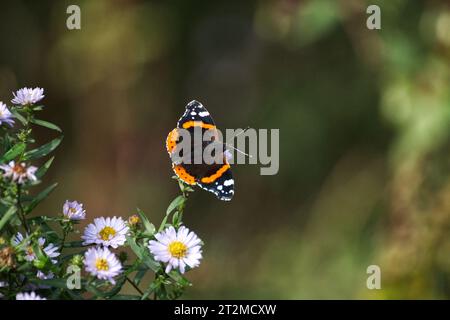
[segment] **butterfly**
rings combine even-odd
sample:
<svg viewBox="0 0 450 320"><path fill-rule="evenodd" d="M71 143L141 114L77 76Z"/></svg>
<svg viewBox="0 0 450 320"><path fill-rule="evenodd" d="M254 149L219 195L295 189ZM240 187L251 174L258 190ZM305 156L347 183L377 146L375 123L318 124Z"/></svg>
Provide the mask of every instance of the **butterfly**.
<svg viewBox="0 0 450 320"><path fill-rule="evenodd" d="M176 159L175 154L179 145L182 140L180 136L180 129L184 129L188 131L193 138L195 130L201 130L204 135L205 131L213 137L210 141L204 141L197 143L192 138L191 150L201 148L202 153L212 143L218 143L218 132L214 121L207 109L199 102L194 100L187 104L185 111L177 123L177 127L168 134L166 141L166 147L172 162L172 168L178 178L188 185L196 185L205 190L214 193L218 199L225 201L230 201L234 194L234 181L231 170L231 166L228 162L228 154L222 143L216 158L223 161L213 161L211 165L204 162L198 163L183 161ZM187 155L192 159L191 155Z"/></svg>

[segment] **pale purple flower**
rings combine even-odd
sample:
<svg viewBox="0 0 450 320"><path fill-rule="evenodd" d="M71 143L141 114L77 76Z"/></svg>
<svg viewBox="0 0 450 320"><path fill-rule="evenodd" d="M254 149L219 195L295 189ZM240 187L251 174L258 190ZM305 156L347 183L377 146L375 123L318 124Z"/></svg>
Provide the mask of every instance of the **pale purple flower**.
<svg viewBox="0 0 450 320"><path fill-rule="evenodd" d="M3 102L0 102L0 125L3 123L5 123L11 126L14 124L14 120L12 119L13 115L12 114L7 107Z"/></svg>
<svg viewBox="0 0 450 320"><path fill-rule="evenodd" d="M13 161L11 161L7 164L0 165L0 170L4 170L3 176L7 178L11 178L13 182L18 182L16 183L22 184L28 181L37 181L35 174L37 167L33 166L26 166L25 163L16 163Z"/></svg>
<svg viewBox="0 0 450 320"><path fill-rule="evenodd" d="M19 90L14 93L13 92L14 98L10 101L14 104L19 105L31 105L41 100L45 97L44 94L44 89L37 87L33 89L34 88L28 88L26 87Z"/></svg>
<svg viewBox="0 0 450 320"><path fill-rule="evenodd" d="M76 201L72 201L66 200L66 201L63 206L63 215L67 218L71 220L81 220L85 219L86 213L84 209L83 208L83 204Z"/></svg>
<svg viewBox="0 0 450 320"><path fill-rule="evenodd" d="M95 218L93 223L89 224L85 229L84 234L81 238L84 240L83 245L89 245L91 244L102 245L106 247L110 246L115 249L118 247L123 245L126 241L126 236L129 230L129 228L121 217L114 217L113 218L109 217L105 218L103 217Z"/></svg>
<svg viewBox="0 0 450 320"><path fill-rule="evenodd" d="M36 277L39 279L44 280L54 279L55 276L53 272L50 271L46 274L43 272L39 270L37 273ZM35 285L29 286L32 287L34 289L47 289L51 288L51 286L40 284L36 286Z"/></svg>

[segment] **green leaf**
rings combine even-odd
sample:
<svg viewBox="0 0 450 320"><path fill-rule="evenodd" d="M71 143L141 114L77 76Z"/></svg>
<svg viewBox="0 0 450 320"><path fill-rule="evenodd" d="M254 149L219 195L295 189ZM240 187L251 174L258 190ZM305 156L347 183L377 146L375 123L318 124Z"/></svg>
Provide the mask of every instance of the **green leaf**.
<svg viewBox="0 0 450 320"><path fill-rule="evenodd" d="M164 229L167 222L167 220L169 216L167 214L163 219L160 226L158 230L158 232L160 232Z"/></svg>
<svg viewBox="0 0 450 320"><path fill-rule="evenodd" d="M142 260L146 266L155 272L157 272L160 268L160 264L151 257L149 255L145 254L143 259Z"/></svg>
<svg viewBox="0 0 450 320"><path fill-rule="evenodd" d="M10 149L1 157L0 162L5 163L3 162L8 162L12 160L23 153L26 147L26 144L22 142L15 145Z"/></svg>
<svg viewBox="0 0 450 320"><path fill-rule="evenodd" d="M35 159L43 157L47 155L51 152L56 149L61 142L63 138L62 136L57 138L56 138L49 142L35 149L28 151L24 154L24 159L27 160Z"/></svg>
<svg viewBox="0 0 450 320"><path fill-rule="evenodd" d="M37 119L33 119L29 122L31 122L34 124L53 130L60 132L62 132L62 130L56 125L50 122L43 120Z"/></svg>
<svg viewBox="0 0 450 320"><path fill-rule="evenodd" d="M130 247L136 255L138 258L142 260L144 253L143 248L142 248L136 243L135 239L131 238L132 237L127 237L127 242L130 246Z"/></svg>
<svg viewBox="0 0 450 320"><path fill-rule="evenodd" d="M36 243L32 245L33 253L34 253L36 257L32 262L35 267L39 269L43 269L49 262L50 260L44 252L41 247L38 243Z"/></svg>
<svg viewBox="0 0 450 320"><path fill-rule="evenodd" d="M67 279L60 278L62 279L35 279L31 280L32 283L40 285L44 285L52 287L57 288L67 289Z"/></svg>
<svg viewBox="0 0 450 320"><path fill-rule="evenodd" d="M41 111L45 108L44 107L43 105L39 105L37 106L33 106L32 109L34 111Z"/></svg>
<svg viewBox="0 0 450 320"><path fill-rule="evenodd" d="M118 294L122 288L123 285L126 280L127 279L123 277L116 280L117 281L114 287L109 291L103 291L98 289L103 286L108 286L109 288L109 282L103 280L99 281L94 281L90 283L86 284L86 289L92 293L98 298L98 297L107 299Z"/></svg>
<svg viewBox="0 0 450 320"><path fill-rule="evenodd" d="M30 212L42 201L56 188L57 184L58 183L54 183L39 193L24 210L26 214Z"/></svg>
<svg viewBox="0 0 450 320"><path fill-rule="evenodd" d="M17 207L10 207L6 213L3 216L0 220L0 232L5 225L12 217L15 213L17 209L15 208Z"/></svg>
<svg viewBox="0 0 450 320"><path fill-rule="evenodd" d="M141 300L146 300L150 294L154 293L153 292L159 288L160 284L159 282L155 281L153 281L149 286L147 290L145 291L143 297L142 295Z"/></svg>
<svg viewBox="0 0 450 320"><path fill-rule="evenodd" d="M24 126L28 124L28 121L16 110L11 110L11 112L17 120L18 119Z"/></svg>
<svg viewBox="0 0 450 320"><path fill-rule="evenodd" d="M190 286L191 284L191 282L181 275L178 271L173 270L168 274L169 276L169 277L179 284L184 287L186 286Z"/></svg>
<svg viewBox="0 0 450 320"><path fill-rule="evenodd" d="M127 237L127 242L132 250L136 255L146 266L154 271L158 271L160 268L160 264L157 262L147 254L148 252L148 248L139 246L133 238L129 237Z"/></svg>
<svg viewBox="0 0 450 320"><path fill-rule="evenodd" d="M150 236L154 234L156 229L154 225L151 223L150 222L143 211L138 208L137 211L140 218L143 223L144 227L146 231L146 235L148 235Z"/></svg>
<svg viewBox="0 0 450 320"><path fill-rule="evenodd" d="M169 205L166 212L166 215L170 214L171 212L185 201L185 198L181 195L180 195L176 197Z"/></svg>
<svg viewBox="0 0 450 320"><path fill-rule="evenodd" d="M54 157L52 157L42 166L36 171L36 174L35 174L38 179L41 179L45 174L48 170L52 163L54 159Z"/></svg>
<svg viewBox="0 0 450 320"><path fill-rule="evenodd" d="M136 285L139 285L144 277L148 270L147 268L141 268L143 269L139 269L134 278L133 281Z"/></svg>

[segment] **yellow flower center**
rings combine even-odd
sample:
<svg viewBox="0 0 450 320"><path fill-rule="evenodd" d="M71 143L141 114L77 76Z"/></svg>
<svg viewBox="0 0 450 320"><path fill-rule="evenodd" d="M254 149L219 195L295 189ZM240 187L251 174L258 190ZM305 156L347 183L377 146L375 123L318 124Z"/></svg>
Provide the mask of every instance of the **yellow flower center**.
<svg viewBox="0 0 450 320"><path fill-rule="evenodd" d="M111 235L113 237L116 233L116 232L112 227L106 226L108 227L104 227L99 233L100 238L105 241L109 240Z"/></svg>
<svg viewBox="0 0 450 320"><path fill-rule="evenodd" d="M183 243L179 241L175 241L171 243L170 242L168 249L171 255L176 258L182 258L186 256L187 248L187 246Z"/></svg>
<svg viewBox="0 0 450 320"><path fill-rule="evenodd" d="M98 258L95 263L97 270L100 270L105 271L109 270L109 266L107 260L103 258Z"/></svg>
<svg viewBox="0 0 450 320"><path fill-rule="evenodd" d="M27 254L29 255L33 255L34 253L32 246L28 246L26 250Z"/></svg>
<svg viewBox="0 0 450 320"><path fill-rule="evenodd" d="M75 214L77 210L73 207L72 207L68 210L72 213Z"/></svg>

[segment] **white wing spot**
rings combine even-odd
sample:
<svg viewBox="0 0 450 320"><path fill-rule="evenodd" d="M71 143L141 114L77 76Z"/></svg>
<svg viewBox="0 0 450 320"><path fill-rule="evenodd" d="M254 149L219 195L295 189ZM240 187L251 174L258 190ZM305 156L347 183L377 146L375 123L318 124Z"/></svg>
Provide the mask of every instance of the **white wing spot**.
<svg viewBox="0 0 450 320"><path fill-rule="evenodd" d="M225 185L223 186L229 186L234 184L234 180L232 179L228 179L230 180L225 180L223 184Z"/></svg>
<svg viewBox="0 0 450 320"><path fill-rule="evenodd" d="M217 188L218 190L222 190L223 188L222 184L221 186L220 184Z"/></svg>
<svg viewBox="0 0 450 320"><path fill-rule="evenodd" d="M209 112L207 111L204 111L200 112L197 114L201 117L205 117L209 115Z"/></svg>

